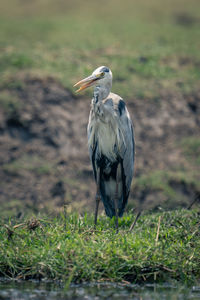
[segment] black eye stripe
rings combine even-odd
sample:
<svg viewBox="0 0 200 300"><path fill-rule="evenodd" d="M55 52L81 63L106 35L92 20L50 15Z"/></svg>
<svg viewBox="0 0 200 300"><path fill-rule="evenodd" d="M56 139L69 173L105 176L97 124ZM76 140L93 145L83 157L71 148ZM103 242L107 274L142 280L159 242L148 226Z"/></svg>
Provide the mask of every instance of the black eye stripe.
<svg viewBox="0 0 200 300"><path fill-rule="evenodd" d="M104 67L99 71L102 72L109 72L109 68L105 67Z"/></svg>

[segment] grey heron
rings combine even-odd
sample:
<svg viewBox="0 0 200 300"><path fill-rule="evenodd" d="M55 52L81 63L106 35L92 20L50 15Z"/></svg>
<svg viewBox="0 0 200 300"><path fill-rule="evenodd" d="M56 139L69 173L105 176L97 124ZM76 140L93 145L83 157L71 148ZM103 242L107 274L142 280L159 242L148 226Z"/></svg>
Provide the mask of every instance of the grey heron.
<svg viewBox="0 0 200 300"><path fill-rule="evenodd" d="M112 82L112 72L108 67L102 66L96 69L90 76L76 83L74 86L80 86L77 93L89 87L94 86L94 94L91 104L91 108L87 130L88 138L88 145L90 158L92 165L97 188L96 193L95 227L97 223L98 208L100 200L102 200L105 208L106 215L111 218L115 215L116 228L118 232L118 217L122 216L128 200L132 180L134 171L134 165L135 147L133 126L125 103L121 97L111 92Z"/></svg>

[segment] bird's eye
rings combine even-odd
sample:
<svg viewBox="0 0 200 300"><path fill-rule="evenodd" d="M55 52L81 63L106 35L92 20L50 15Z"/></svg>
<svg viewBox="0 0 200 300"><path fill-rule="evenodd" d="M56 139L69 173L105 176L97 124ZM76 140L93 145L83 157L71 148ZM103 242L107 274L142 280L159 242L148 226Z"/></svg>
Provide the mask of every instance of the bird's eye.
<svg viewBox="0 0 200 300"><path fill-rule="evenodd" d="M101 72L101 77L104 77L105 73L106 72Z"/></svg>

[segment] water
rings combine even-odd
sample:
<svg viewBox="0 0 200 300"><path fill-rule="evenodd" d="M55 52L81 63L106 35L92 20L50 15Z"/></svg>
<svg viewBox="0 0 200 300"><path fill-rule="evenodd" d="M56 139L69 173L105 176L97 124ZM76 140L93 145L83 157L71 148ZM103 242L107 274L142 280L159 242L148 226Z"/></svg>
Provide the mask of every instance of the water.
<svg viewBox="0 0 200 300"><path fill-rule="evenodd" d="M31 281L16 281L0 280L0 300L33 300L35 299L40 300L49 299L47 300L63 299L88 300L111 299L119 300L122 299L147 300L152 300L156 299L163 300L171 300L194 299L192 300L200 299L200 287L196 287L188 288L180 285L176 286L165 284L160 285L156 284L149 284L140 286L138 285L124 285L109 283L96 283L76 285L71 285L69 289L67 290L59 283Z"/></svg>

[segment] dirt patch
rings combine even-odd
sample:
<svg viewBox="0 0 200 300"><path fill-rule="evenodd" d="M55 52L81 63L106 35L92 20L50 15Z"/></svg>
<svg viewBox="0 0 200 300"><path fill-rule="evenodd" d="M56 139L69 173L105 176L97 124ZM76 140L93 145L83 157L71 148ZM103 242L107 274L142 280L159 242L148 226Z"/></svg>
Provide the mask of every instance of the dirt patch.
<svg viewBox="0 0 200 300"><path fill-rule="evenodd" d="M22 207L25 205L30 208L39 209L46 207L50 209L58 208L66 205L79 209L92 210L94 205L95 186L87 149L87 140L86 131L91 99L82 97L75 97L59 83L51 77L43 79L27 76L22 78L23 84L17 87L13 85L1 88L0 135L0 171L1 191L0 204L4 206L9 203L21 203ZM182 168L186 174L192 172L194 167L184 156L180 144L181 140L188 137L198 137L200 121L200 91L192 95L171 94L167 91L161 91L160 100L148 100L132 99L126 102L134 123L136 140L136 164L135 181L139 180L141 176L153 174L157 169L166 172ZM146 202L154 206L169 201L160 189L138 185L131 191L130 202L131 206L139 201ZM174 181L170 179L169 184L180 196L184 196L183 204L190 201L193 194L197 189L196 185L185 182Z"/></svg>

